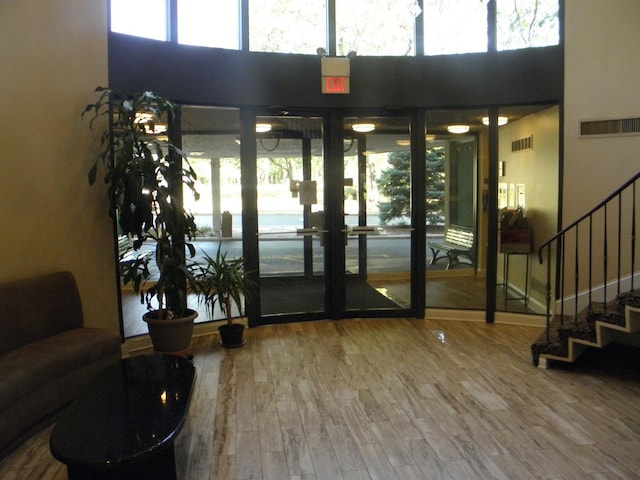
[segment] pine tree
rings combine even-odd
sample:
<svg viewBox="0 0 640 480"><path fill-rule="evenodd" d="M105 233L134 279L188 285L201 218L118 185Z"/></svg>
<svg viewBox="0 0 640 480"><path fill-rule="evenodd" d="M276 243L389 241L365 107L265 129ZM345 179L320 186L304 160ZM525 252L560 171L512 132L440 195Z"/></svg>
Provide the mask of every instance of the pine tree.
<svg viewBox="0 0 640 480"><path fill-rule="evenodd" d="M379 216L382 224L387 224L395 219L402 220L411 214L411 176L410 169L411 163L410 152L391 152L388 156L388 163L390 167L382 172L378 181L379 190L390 200L379 203ZM444 167L445 155L444 148L440 147L428 148L426 154L426 184L427 188L426 207L426 220L428 224L441 223L443 217L445 177Z"/></svg>

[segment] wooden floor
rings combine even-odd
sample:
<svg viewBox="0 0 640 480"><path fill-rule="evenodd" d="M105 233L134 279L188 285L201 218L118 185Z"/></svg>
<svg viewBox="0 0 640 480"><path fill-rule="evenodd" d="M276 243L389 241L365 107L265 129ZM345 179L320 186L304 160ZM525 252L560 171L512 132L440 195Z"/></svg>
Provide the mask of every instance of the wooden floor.
<svg viewBox="0 0 640 480"><path fill-rule="evenodd" d="M545 370L532 367L529 351L530 342L541 332L539 328L466 322L401 319L351 320L268 325L247 331L248 343L241 349L223 350L214 335L194 340L194 360L198 376L190 411L190 427L180 435L189 453L180 460L187 469L187 480L272 479L276 480L447 479L568 479L591 480L640 478L640 379L636 358L628 362L615 351L597 352L574 366ZM51 458L48 448L49 427L0 462L0 479L65 480L66 468Z"/></svg>

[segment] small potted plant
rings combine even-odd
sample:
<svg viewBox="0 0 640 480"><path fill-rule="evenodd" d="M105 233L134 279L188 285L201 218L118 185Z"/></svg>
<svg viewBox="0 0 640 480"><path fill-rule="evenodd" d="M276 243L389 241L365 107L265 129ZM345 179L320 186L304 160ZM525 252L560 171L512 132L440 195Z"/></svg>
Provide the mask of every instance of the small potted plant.
<svg viewBox="0 0 640 480"><path fill-rule="evenodd" d="M237 308L239 314L242 318L243 300L250 298L254 292L255 285L250 273L246 271L244 257L236 257L227 260L227 253L221 251L221 244L219 244L215 257L204 253L204 262L196 264L193 268L197 271L194 275L199 301L205 303L211 320L214 319L216 304L226 319L226 323L218 328L221 338L221 344L226 347L238 347L244 344L244 323L233 323L233 305Z"/></svg>
<svg viewBox="0 0 640 480"><path fill-rule="evenodd" d="M117 222L119 233L129 236L133 241L133 248L137 250L147 241L155 242L155 257L159 274L156 280L149 288L144 287L151 274L146 262L139 261L130 266L122 279L125 284L132 283L134 290L150 310L144 317L149 326L150 335L156 351L186 355L197 312L187 308L187 286L196 284L186 264L186 251L192 258L195 254L195 247L186 241L194 237L197 229L193 216L184 209L182 195L185 186L195 192L196 175L182 151L169 140L167 135L168 123L173 120L178 108L176 104L150 91L146 91L127 96L108 88L99 87L95 90L99 95L97 101L86 106L81 116L90 116L89 126L92 130L97 120L103 117L108 119L107 125L101 135L102 150L89 172L89 184L95 184L99 167L104 170L104 181L107 185L109 213ZM161 333L167 328L172 329L167 334Z"/></svg>

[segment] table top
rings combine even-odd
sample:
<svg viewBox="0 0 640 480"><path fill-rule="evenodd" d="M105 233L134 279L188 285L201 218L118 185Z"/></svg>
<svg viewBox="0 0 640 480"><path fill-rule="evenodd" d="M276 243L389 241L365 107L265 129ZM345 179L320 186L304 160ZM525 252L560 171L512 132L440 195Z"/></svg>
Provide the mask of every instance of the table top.
<svg viewBox="0 0 640 480"><path fill-rule="evenodd" d="M170 355L146 355L123 359L99 373L89 383L86 388L64 413L53 429L50 440L51 451L55 458L67 464L91 466L114 466L137 460L172 443L184 425L195 378L195 367L188 359Z"/></svg>

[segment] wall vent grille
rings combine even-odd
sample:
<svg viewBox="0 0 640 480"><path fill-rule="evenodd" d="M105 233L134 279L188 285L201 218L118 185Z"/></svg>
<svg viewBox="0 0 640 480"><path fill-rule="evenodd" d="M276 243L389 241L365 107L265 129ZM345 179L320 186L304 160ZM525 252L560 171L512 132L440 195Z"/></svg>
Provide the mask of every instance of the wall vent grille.
<svg viewBox="0 0 640 480"><path fill-rule="evenodd" d="M511 151L516 152L526 150L533 150L533 135L526 137L512 141L512 146Z"/></svg>
<svg viewBox="0 0 640 480"><path fill-rule="evenodd" d="M580 136L583 137L608 135L608 136L631 135L636 135L640 134L640 117L633 118L602 120L580 121Z"/></svg>

